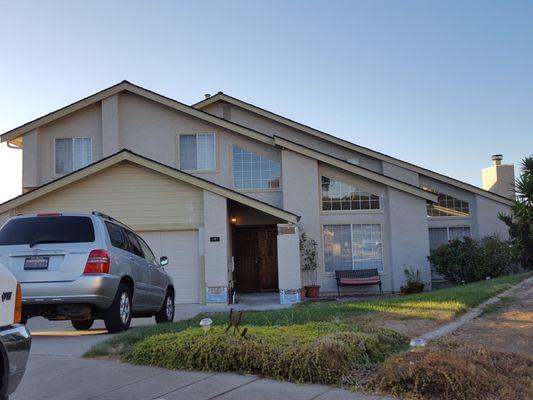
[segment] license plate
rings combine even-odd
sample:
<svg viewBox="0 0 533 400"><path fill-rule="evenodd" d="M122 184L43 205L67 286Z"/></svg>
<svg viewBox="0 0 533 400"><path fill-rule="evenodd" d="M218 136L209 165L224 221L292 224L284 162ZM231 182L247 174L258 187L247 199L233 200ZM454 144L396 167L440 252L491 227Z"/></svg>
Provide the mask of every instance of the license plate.
<svg viewBox="0 0 533 400"><path fill-rule="evenodd" d="M40 270L47 269L48 267L49 261L49 257L30 257L25 259L24 268L26 270Z"/></svg>

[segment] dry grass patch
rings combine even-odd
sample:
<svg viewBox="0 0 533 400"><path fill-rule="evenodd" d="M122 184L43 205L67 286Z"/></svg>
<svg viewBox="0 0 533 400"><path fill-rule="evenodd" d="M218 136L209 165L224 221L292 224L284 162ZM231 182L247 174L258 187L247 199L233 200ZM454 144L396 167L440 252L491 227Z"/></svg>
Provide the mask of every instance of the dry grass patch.
<svg viewBox="0 0 533 400"><path fill-rule="evenodd" d="M401 356L389 360L378 370L371 383L372 387L378 391L409 399L462 400L526 400L533 399L533 360L516 354L496 352L483 348L478 348L463 346L441 345L407 353Z"/></svg>

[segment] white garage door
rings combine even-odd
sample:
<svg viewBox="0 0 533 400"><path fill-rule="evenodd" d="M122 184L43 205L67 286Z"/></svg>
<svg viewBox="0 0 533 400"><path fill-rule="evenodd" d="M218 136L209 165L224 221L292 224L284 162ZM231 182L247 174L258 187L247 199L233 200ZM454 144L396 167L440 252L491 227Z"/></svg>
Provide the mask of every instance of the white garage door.
<svg viewBox="0 0 533 400"><path fill-rule="evenodd" d="M198 303L199 274L198 251L198 231L156 231L154 232L139 232L140 236L146 241L158 259L162 256L167 256L170 263L164 268L172 277L174 281L175 291L175 303Z"/></svg>

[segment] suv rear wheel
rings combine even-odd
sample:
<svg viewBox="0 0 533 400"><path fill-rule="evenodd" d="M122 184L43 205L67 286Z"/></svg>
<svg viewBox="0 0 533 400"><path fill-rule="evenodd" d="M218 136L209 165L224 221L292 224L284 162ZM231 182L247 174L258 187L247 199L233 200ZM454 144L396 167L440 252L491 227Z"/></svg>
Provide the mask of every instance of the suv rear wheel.
<svg viewBox="0 0 533 400"><path fill-rule="evenodd" d="M163 323L172 322L174 318L174 311L175 311L173 290L168 289L166 296L161 308L155 316L156 322L159 323Z"/></svg>
<svg viewBox="0 0 533 400"><path fill-rule="evenodd" d="M123 283L121 283L118 288L116 295L111 306L104 311L104 319L105 325L109 333L114 333L124 331L128 329L131 323L132 311L131 291L127 285Z"/></svg>
<svg viewBox="0 0 533 400"><path fill-rule="evenodd" d="M94 320L93 319L90 319L86 320L72 320L71 322L73 326L76 330L89 330L92 326L94 322Z"/></svg>

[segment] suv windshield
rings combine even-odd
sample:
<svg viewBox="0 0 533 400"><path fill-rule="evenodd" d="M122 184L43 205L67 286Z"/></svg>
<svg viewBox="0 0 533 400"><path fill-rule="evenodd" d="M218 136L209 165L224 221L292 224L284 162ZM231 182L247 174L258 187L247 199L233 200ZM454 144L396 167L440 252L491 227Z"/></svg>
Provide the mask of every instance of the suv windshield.
<svg viewBox="0 0 533 400"><path fill-rule="evenodd" d="M45 216L41 217L19 218L8 221L0 231L0 245L17 245L26 244L32 246L41 243L69 243L92 242L95 240L94 228L91 219L87 217L63 216Z"/></svg>

